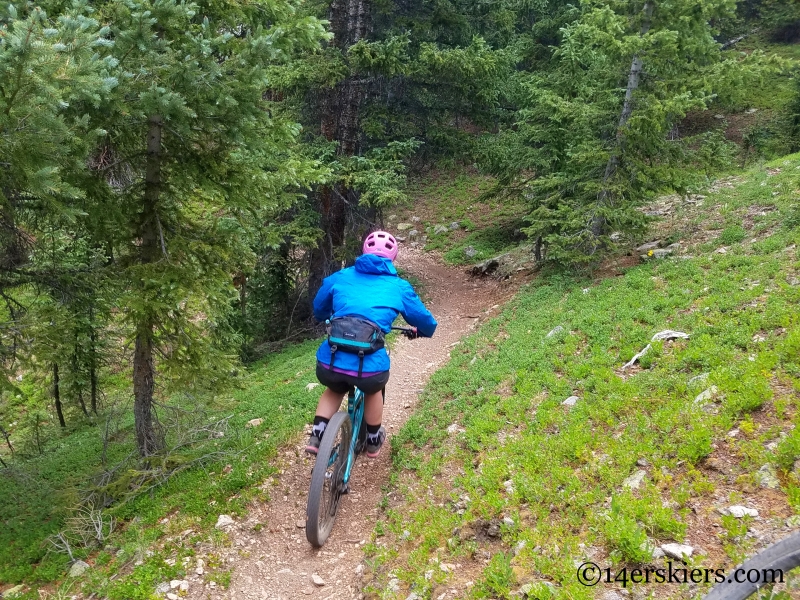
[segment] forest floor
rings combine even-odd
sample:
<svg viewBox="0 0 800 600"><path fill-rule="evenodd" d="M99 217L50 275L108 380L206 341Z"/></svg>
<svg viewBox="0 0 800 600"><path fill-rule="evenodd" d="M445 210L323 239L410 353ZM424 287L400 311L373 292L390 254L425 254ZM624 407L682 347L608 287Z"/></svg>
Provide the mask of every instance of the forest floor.
<svg viewBox="0 0 800 600"><path fill-rule="evenodd" d="M343 499L334 529L323 549L313 549L306 540L304 528L308 487L314 459L304 452L307 431L279 451L276 466L279 472L267 481L264 488L271 502L252 502L248 515L226 529L231 543L221 550L210 545L195 550L201 561L204 554L213 554L216 562L232 566L230 585L226 589L209 582L202 586L190 581L187 597L193 599L265 599L286 600L312 595L316 598L359 598L364 555L363 546L370 540L391 470L389 441L378 459L358 458L351 481L351 494ZM384 421L390 439L416 407L418 394L424 388L431 373L445 363L459 340L511 296L518 282L471 278L461 269L444 266L431 254L404 247L397 266L422 284L427 305L440 323L433 338L410 341L401 338L392 349L392 377L388 385ZM312 576L317 576L325 585L315 585Z"/></svg>

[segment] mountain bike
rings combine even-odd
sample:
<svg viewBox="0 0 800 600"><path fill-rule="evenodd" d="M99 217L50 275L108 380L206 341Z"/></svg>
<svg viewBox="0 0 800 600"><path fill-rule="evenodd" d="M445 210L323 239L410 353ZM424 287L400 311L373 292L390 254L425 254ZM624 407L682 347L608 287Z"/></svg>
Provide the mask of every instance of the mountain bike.
<svg viewBox="0 0 800 600"><path fill-rule="evenodd" d="M703 600L744 600L757 592L762 588L777 581L785 580L790 570L800 566L800 532L796 532L783 540L772 545L743 563L736 571L739 582L730 574L705 596ZM771 593L768 597L775 597Z"/></svg>
<svg viewBox="0 0 800 600"><path fill-rule="evenodd" d="M348 412L338 411L330 420L323 435L312 473L307 505L306 538L313 547L322 547L332 530L341 497L349 493L349 481L355 458L366 447L367 431L364 418L365 404L365 395L359 388L352 388L348 394ZM391 327L410 339L417 338L417 328ZM385 402L385 388L383 392Z"/></svg>

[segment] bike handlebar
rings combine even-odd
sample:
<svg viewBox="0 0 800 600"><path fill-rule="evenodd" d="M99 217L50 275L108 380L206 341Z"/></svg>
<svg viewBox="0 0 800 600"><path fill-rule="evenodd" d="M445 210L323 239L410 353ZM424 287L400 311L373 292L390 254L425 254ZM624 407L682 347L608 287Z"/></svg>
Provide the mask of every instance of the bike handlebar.
<svg viewBox="0 0 800 600"><path fill-rule="evenodd" d="M392 330L398 331L409 339L416 339L419 335L416 327L398 327L392 326L391 329Z"/></svg>

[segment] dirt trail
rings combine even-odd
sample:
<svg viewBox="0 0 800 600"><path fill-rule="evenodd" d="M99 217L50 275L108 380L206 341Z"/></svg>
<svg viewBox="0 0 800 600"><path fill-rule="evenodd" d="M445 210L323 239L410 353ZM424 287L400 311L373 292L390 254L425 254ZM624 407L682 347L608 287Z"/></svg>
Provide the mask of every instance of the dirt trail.
<svg viewBox="0 0 800 600"><path fill-rule="evenodd" d="M302 450L307 439L304 435L278 454L279 479L267 487L271 498L269 503L252 506L247 518L228 529L233 542L231 547L217 550L223 568L233 568L231 583L227 590L193 581L187 596L192 599L289 600L311 596L320 599L355 599L360 597L360 571L363 557L362 544L369 539L377 518L382 486L388 481L391 463L387 444L378 459L370 460L363 456L358 458L351 477L351 494L343 498L334 528L325 546L317 551L306 542L304 528L307 493L313 461ZM454 344L515 291L516 285L502 284L490 279L472 279L463 270L442 266L430 256L411 249L404 249L398 262L399 266L423 282L428 306L439 322L434 338L411 341L401 338L392 351L392 376L388 385L384 421L389 437L400 428L415 408L418 395L433 372L445 363ZM312 575L320 576L325 585L314 585ZM262 524L263 528L255 532L255 524Z"/></svg>

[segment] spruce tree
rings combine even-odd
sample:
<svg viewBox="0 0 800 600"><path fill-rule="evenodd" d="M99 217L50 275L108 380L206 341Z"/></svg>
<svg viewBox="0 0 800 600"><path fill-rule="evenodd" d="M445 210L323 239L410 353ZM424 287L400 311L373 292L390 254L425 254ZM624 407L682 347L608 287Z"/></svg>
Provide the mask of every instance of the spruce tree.
<svg viewBox="0 0 800 600"><path fill-rule="evenodd" d="M253 259L248 247L249 236L274 212L295 202L297 189L308 186L318 175L315 166L292 151L299 128L279 115L264 98L269 87L268 68L314 47L325 33L319 21L310 17L298 17L295 3L287 0L276 2L191 3L172 0L105 2L99 10L112 29L119 84L96 116L106 132L94 159L95 231L113 249L115 269L124 293L119 301L134 342L133 381L136 440L141 457L159 452L166 444L154 410L158 369L166 382L183 381L183 389L223 381L228 371L232 337L227 322L233 293L232 274Z"/></svg>

